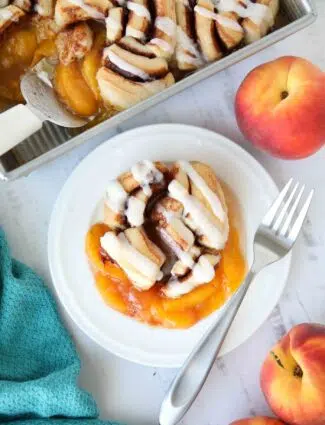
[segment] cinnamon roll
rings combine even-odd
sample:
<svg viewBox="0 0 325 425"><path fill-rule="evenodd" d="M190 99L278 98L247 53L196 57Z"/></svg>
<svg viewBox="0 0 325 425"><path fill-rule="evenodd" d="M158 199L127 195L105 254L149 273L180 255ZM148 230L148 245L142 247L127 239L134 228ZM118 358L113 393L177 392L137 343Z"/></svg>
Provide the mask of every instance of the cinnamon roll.
<svg viewBox="0 0 325 425"><path fill-rule="evenodd" d="M103 101L119 109L125 109L149 97L174 83L174 77L169 71L168 65L165 59L140 54L140 48L136 54L125 47L130 42L123 40L120 44L114 44L104 50L103 57L104 67L100 68L97 74L97 79Z"/></svg>
<svg viewBox="0 0 325 425"><path fill-rule="evenodd" d="M77 23L75 22L91 19L100 20L104 20L106 16L108 10L112 4L109 0L57 0L56 2L54 15L56 23L61 28L65 27L70 24Z"/></svg>
<svg viewBox="0 0 325 425"><path fill-rule="evenodd" d="M25 14L23 10L22 10L18 7L14 5L8 5L0 9L0 34L4 32L11 24L19 21Z"/></svg>
<svg viewBox="0 0 325 425"><path fill-rule="evenodd" d="M163 57L167 59L171 58L174 53L176 42L176 21L175 0L154 0L156 18L155 18L152 37L149 42L148 45L152 50L156 56Z"/></svg>
<svg viewBox="0 0 325 425"><path fill-rule="evenodd" d="M90 50L92 46L93 42L93 34L89 26L85 22L81 22L72 27L64 30L59 33L56 39L56 44L60 62L65 65L69 65L73 61L82 59Z"/></svg>
<svg viewBox="0 0 325 425"><path fill-rule="evenodd" d="M105 222L111 230L101 239L101 246L109 258L113 259L124 271L135 286L143 290L151 288L155 283L163 279L168 282L161 290L168 298L176 298L189 292L198 286L211 281L215 273L214 269L220 261L222 251L228 238L228 213L224 195L221 186L212 169L208 166L199 162L178 161L169 168L159 162L142 161L131 168L130 172L124 173L108 185L104 208ZM148 224L153 225L159 234L163 245L153 241L146 232ZM162 247L168 247L174 256L174 262L167 273L165 269L167 254ZM153 197L157 191L163 196ZM149 215L147 208L151 204Z"/></svg>
<svg viewBox="0 0 325 425"><path fill-rule="evenodd" d="M107 44L109 45L120 40L123 36L124 28L125 15L125 11L123 7L116 7L109 9L107 18L105 19L106 27L106 36Z"/></svg>
<svg viewBox="0 0 325 425"><path fill-rule="evenodd" d="M267 33L274 24L274 20L278 12L279 6L279 0L258 0L254 1L250 0L218 0L217 5L218 12L232 12L242 19L242 25L245 35L245 43L248 44L261 38Z"/></svg>
<svg viewBox="0 0 325 425"><path fill-rule="evenodd" d="M234 12L224 12L216 15L215 23L218 35L220 38L227 51L231 51L233 49L241 43L244 37L244 30L238 21L239 21L238 15Z"/></svg>
<svg viewBox="0 0 325 425"><path fill-rule="evenodd" d="M33 7L33 4L31 0L15 0L11 3L15 6L16 6L22 10L27 13L32 11ZM4 7L6 5L1 6L0 4L0 7ZM9 4L9 1L6 3Z"/></svg>
<svg viewBox="0 0 325 425"><path fill-rule="evenodd" d="M196 41L196 37L194 23L194 13L187 0L176 0L176 15L177 19L176 42L176 49L175 53L178 70L187 71L191 71L196 69L203 65L203 61L201 53L198 48Z"/></svg>
<svg viewBox="0 0 325 425"><path fill-rule="evenodd" d="M223 54L220 45L216 36L216 29L214 20L215 20L216 15L214 12L214 5L211 0L198 0L197 4L194 9L195 15L195 25L197 36L198 41L205 60L208 62L212 62L221 58Z"/></svg>
<svg viewBox="0 0 325 425"><path fill-rule="evenodd" d="M104 222L113 230L124 229L128 226L141 226L144 222L144 214L147 202L151 195L162 189L166 184L168 169L163 163L159 162L142 161L131 168L131 171L122 174L115 180L110 182L106 190L106 195L104 205Z"/></svg>
<svg viewBox="0 0 325 425"><path fill-rule="evenodd" d="M36 0L35 3L34 9L40 16L45 17L49 17L53 16L54 10L54 0Z"/></svg>
<svg viewBox="0 0 325 425"><path fill-rule="evenodd" d="M125 3L128 10L128 18L125 32L126 36L131 36L141 41L145 41L151 24L151 15L149 9L149 4L148 0L129 0Z"/></svg>

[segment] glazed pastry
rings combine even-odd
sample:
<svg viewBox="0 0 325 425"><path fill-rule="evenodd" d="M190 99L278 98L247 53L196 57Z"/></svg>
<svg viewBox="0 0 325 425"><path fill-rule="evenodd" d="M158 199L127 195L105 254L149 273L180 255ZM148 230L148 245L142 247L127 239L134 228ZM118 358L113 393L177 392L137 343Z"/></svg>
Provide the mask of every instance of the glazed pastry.
<svg viewBox="0 0 325 425"><path fill-rule="evenodd" d="M199 162L178 161L169 169L163 164L158 162L142 161L131 168L130 172L124 173L108 185L104 207L104 221L111 230L101 239L101 246L109 258L118 263L136 287L143 290L155 285L154 276L157 282L162 279L162 267L166 261L166 256L158 246L153 243L146 233L148 222L155 227L165 245L173 252L176 259L167 275L168 283L162 290L167 297L175 298L191 291L196 287L212 280L215 273L214 268L220 260L220 252L224 247L228 237L228 216L227 207L222 189L212 169L208 166ZM137 261L129 265L128 256L136 259L135 250L146 258L143 271L150 260L155 266L151 265L152 274L143 276L142 268L137 269ZM163 195L167 190L167 195L151 198L156 191ZM150 203L151 212L148 216L147 208Z"/></svg>
<svg viewBox="0 0 325 425"><path fill-rule="evenodd" d="M124 9L121 7L116 7L109 9L107 18L105 19L106 29L106 39L108 45L112 44L120 40L123 36L124 27L125 13Z"/></svg>
<svg viewBox="0 0 325 425"><path fill-rule="evenodd" d="M8 27L13 23L18 22L20 18L24 16L25 14L20 8L14 5L8 5L0 9L0 34L4 32L4 30Z"/></svg>
<svg viewBox="0 0 325 425"><path fill-rule="evenodd" d="M21 9L25 12L27 13L32 11L33 7L31 0L15 0L11 3ZM0 1L0 7L2 7L6 6L5 4L2 6ZM9 1L6 3L9 4Z"/></svg>
<svg viewBox="0 0 325 425"><path fill-rule="evenodd" d="M244 30L238 21L238 15L233 12L223 12L216 15L215 23L218 34L221 40L228 52L240 44L244 37Z"/></svg>
<svg viewBox="0 0 325 425"><path fill-rule="evenodd" d="M223 54L220 45L216 36L216 29L214 20L215 18L214 8L214 4L209 0L198 0L197 4L194 9L195 15L195 24L198 42L202 51L204 58L207 62L211 62L217 60L221 58Z"/></svg>
<svg viewBox="0 0 325 425"><path fill-rule="evenodd" d="M132 53L149 58L155 58L156 55L153 52L149 46L150 45L141 43L140 41L134 38L129 36L125 36L117 43L120 47Z"/></svg>
<svg viewBox="0 0 325 425"><path fill-rule="evenodd" d="M177 22L176 39L177 37L176 46L176 60L178 69L185 71L191 71L196 69L203 65L203 59L196 43L196 38L194 24L194 13L189 4L189 3L183 0L176 0L176 12Z"/></svg>
<svg viewBox="0 0 325 425"><path fill-rule="evenodd" d="M244 19L241 24L245 33L245 42L248 44L261 38L267 33L274 24L274 20L278 12L279 6L279 0L258 0L254 2L251 0L218 0L217 5L218 12L235 12L239 17Z"/></svg>
<svg viewBox="0 0 325 425"><path fill-rule="evenodd" d="M164 276L160 269L165 260L165 257L161 250L149 239L142 228L139 228L132 228L128 229L124 232L117 234L113 232L108 232L102 237L100 241L102 249L123 269L134 286L140 290L148 290L158 281Z"/></svg>
<svg viewBox="0 0 325 425"><path fill-rule="evenodd" d="M146 53L148 49L144 46L140 48L140 44L135 43L131 43L128 37L125 41L123 38L119 44L115 44L105 49L103 55L104 67L100 68L97 74L97 78L102 98L105 103L113 106L118 109L125 109L143 100L169 86L174 83L174 76L169 72L168 65L165 59L149 56ZM128 43L133 46L133 51L139 50L134 54L131 49L127 48ZM141 54L143 50L145 54Z"/></svg>
<svg viewBox="0 0 325 425"><path fill-rule="evenodd" d="M144 222L144 214L148 199L154 193L162 189L166 183L166 176L168 172L168 168L163 163L159 162L142 161L131 168L131 171L121 174L118 179L113 181L108 184L104 205L104 222L113 230L124 229L128 226L134 227L141 226Z"/></svg>
<svg viewBox="0 0 325 425"><path fill-rule="evenodd" d="M118 110L126 109L169 87L175 83L174 77L170 72L162 78L156 80L144 82L139 82L128 79L117 73L105 67L98 69L97 78L102 98L105 103L114 107Z"/></svg>
<svg viewBox="0 0 325 425"><path fill-rule="evenodd" d="M229 227L227 213L227 206L222 188L212 169L208 165L197 162L192 162L190 168L186 162L180 162L181 166L187 173L189 178L191 195L195 197L200 202L204 208L204 213L211 221L213 225L209 232L207 227L206 231L202 229L199 220L189 211L185 218L186 223L196 232L199 232L198 241L205 247L217 250L223 249L228 238Z"/></svg>
<svg viewBox="0 0 325 425"><path fill-rule="evenodd" d="M81 22L74 26L60 32L56 39L56 44L60 62L65 65L69 65L73 61L82 59L90 50L92 46L93 42L93 34L87 23Z"/></svg>
<svg viewBox="0 0 325 425"><path fill-rule="evenodd" d="M54 4L53 0L36 0L35 3L34 9L40 16L45 17L49 17L53 16L54 10Z"/></svg>
<svg viewBox="0 0 325 425"><path fill-rule="evenodd" d="M198 286L211 281L215 274L215 268L218 264L221 258L220 255L205 254L205 255L200 256L198 260L193 267L190 273L188 273L185 277L181 279L179 278L171 279L167 284L162 290L165 295L170 298L177 298L190 292Z"/></svg>
<svg viewBox="0 0 325 425"><path fill-rule="evenodd" d="M169 59L173 54L175 49L176 41L176 21L175 0L154 0L156 18L155 19L153 29L153 34L148 44L157 57L162 57Z"/></svg>
<svg viewBox="0 0 325 425"><path fill-rule="evenodd" d="M104 20L111 3L109 0L57 0L55 7L55 20L57 24L60 28L65 27L70 24L85 20L91 19L100 20Z"/></svg>
<svg viewBox="0 0 325 425"><path fill-rule="evenodd" d="M149 81L163 77L168 73L168 63L162 58L150 58L133 53L123 48L116 44L104 49L103 58L105 66L117 72L123 76L138 81Z"/></svg>
<svg viewBox="0 0 325 425"><path fill-rule="evenodd" d="M151 21L151 16L148 5L148 0L128 0L126 4L128 11L128 17L125 34L127 36L131 36L139 40L145 41L150 27Z"/></svg>
<svg viewBox="0 0 325 425"><path fill-rule="evenodd" d="M251 6L252 10L256 9L256 12L251 13L248 17L243 20L242 25L244 29L245 33L245 40L247 44L251 43L265 36L270 29L274 24L274 20L278 12L279 6L279 0L258 0L255 6Z"/></svg>

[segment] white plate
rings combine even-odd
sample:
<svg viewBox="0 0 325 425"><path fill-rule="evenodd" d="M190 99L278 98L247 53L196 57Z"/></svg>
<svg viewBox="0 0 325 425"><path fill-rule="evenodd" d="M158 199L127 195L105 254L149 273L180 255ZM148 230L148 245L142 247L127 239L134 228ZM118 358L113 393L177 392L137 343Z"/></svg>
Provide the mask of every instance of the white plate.
<svg viewBox="0 0 325 425"><path fill-rule="evenodd" d="M54 208L49 229L48 250L50 269L57 293L62 303L77 325L88 335L100 345L117 355L132 361L151 366L172 367L180 366L194 345L216 316L217 312L188 330L172 330L149 326L119 313L105 305L95 286L85 253L85 236L96 215L96 209L102 198L107 182L127 170L136 162L143 159L170 161L179 159L198 160L210 164L216 172L232 189L240 203L245 224L246 242L246 258L250 264L252 257L252 238L259 222L278 193L276 185L259 163L239 146L222 136L204 129L182 125L167 124L138 128L115 137L100 146L81 162L71 175L62 190ZM266 319L277 303L285 285L290 265L290 256L265 270L252 286L241 308L220 354L225 354L237 347L253 334Z"/></svg>

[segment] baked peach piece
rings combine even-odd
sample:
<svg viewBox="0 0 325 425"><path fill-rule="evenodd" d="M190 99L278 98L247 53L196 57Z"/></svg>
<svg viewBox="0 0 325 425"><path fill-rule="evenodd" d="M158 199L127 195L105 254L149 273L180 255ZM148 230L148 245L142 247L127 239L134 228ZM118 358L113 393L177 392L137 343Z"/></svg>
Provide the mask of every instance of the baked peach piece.
<svg viewBox="0 0 325 425"><path fill-rule="evenodd" d="M268 417L264 416L257 416L259 417L247 418L238 420L231 423L230 425L285 425L283 422L275 418Z"/></svg>
<svg viewBox="0 0 325 425"><path fill-rule="evenodd" d="M102 50L105 44L105 32L99 32L96 37L92 48L90 52L86 54L85 58L83 60L81 66L81 71L84 78L87 84L92 91L97 101L101 100L100 99L100 95L99 88L96 76L97 72L101 65L102 57Z"/></svg>
<svg viewBox="0 0 325 425"><path fill-rule="evenodd" d="M158 283L148 291L139 291L132 285L127 276L118 266L101 254L100 238L110 229L106 224L99 223L92 226L88 232L86 239L86 252L95 275L96 285L104 300L110 307L122 313L133 317L140 321L153 325L158 325L168 328L188 328L220 307L238 287L244 277L246 270L245 262L240 249L239 236L237 230L231 226L228 240L214 278L210 283L202 285L191 292L177 299L168 299L161 293L161 285Z"/></svg>
<svg viewBox="0 0 325 425"><path fill-rule="evenodd" d="M78 63L77 62L73 62L66 66L60 63L56 66L54 86L62 102L73 112L78 115L87 117L96 114L99 105L92 90L87 84L83 76Z"/></svg>
<svg viewBox="0 0 325 425"><path fill-rule="evenodd" d="M20 78L31 64L37 45L37 41L35 31L31 28L20 28L18 27L13 30L9 29L7 34L4 34L1 41L0 52L0 98L6 100L10 103L19 103L24 101L20 89ZM7 105L5 101L3 105Z"/></svg>

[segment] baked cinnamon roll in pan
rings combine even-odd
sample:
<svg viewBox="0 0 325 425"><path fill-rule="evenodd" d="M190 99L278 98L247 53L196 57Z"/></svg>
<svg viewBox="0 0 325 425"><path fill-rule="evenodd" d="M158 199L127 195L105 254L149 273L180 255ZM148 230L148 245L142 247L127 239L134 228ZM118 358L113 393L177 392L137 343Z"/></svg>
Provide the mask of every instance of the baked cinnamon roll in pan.
<svg viewBox="0 0 325 425"><path fill-rule="evenodd" d="M5 43L12 38L20 37L22 29L31 69L38 73L56 92L61 102L72 112L83 117L89 117L95 124L169 87L188 73L222 58L236 48L260 38L272 29L279 6L279 0L65 0L14 0L10 5L8 0L3 0L3 5L0 9L0 26L1 42ZM2 97L8 98L10 104L23 101L19 86L20 77L26 69L26 63L19 64L19 72L3 72Z"/></svg>

